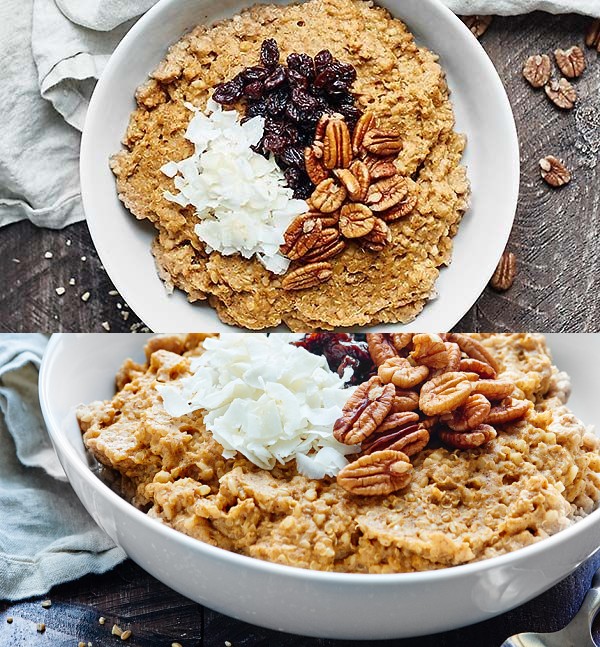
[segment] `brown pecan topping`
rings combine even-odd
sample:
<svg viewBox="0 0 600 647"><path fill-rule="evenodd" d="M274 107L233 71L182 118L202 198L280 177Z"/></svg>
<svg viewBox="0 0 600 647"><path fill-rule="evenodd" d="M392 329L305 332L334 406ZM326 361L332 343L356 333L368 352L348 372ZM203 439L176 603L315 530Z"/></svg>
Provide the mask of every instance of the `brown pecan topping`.
<svg viewBox="0 0 600 647"><path fill-rule="evenodd" d="M562 78L559 80L553 79L547 84L546 84L544 89L549 99L558 107L565 110L569 110L573 108L577 98L577 92L570 82L566 78Z"/></svg>
<svg viewBox="0 0 600 647"><path fill-rule="evenodd" d="M322 162L318 155L317 155L315 147L306 147L304 152L305 168L310 180L315 186L319 184L323 181L328 178L329 174L328 170L324 167Z"/></svg>
<svg viewBox="0 0 600 647"><path fill-rule="evenodd" d="M473 390L472 374L461 372L447 372L433 378L425 383L421 389L419 403L420 409L428 416L433 416L452 411L466 402Z"/></svg>
<svg viewBox="0 0 600 647"><path fill-rule="evenodd" d="M571 175L569 171L561 161L552 155L549 155L539 160L539 164L541 171L541 175L544 181L551 186L557 188L565 185L571 181Z"/></svg>
<svg viewBox="0 0 600 647"><path fill-rule="evenodd" d="M372 112L366 111L361 116L356 124L352 139L352 148L354 155L358 155L362 148L364 137L368 130L375 126L375 117Z"/></svg>
<svg viewBox="0 0 600 647"><path fill-rule="evenodd" d="M368 155L362 159L370 173L370 179L374 181L377 180L391 177L397 174L398 170L393 162L394 158L382 159Z"/></svg>
<svg viewBox="0 0 600 647"><path fill-rule="evenodd" d="M359 201L363 193L363 188L360 184L358 179L350 169L337 169L333 172L342 185L346 188L349 198L354 201Z"/></svg>
<svg viewBox="0 0 600 647"><path fill-rule="evenodd" d="M301 290L316 286L330 279L333 274L332 266L327 262L318 262L302 266L290 272L283 277L282 282L283 289L288 290Z"/></svg>
<svg viewBox="0 0 600 647"><path fill-rule="evenodd" d="M461 16L461 19L464 23L475 36L478 40L485 33L491 24L494 16L488 15L473 15L471 16Z"/></svg>
<svg viewBox="0 0 600 647"><path fill-rule="evenodd" d="M366 235L362 238L361 243L362 246L372 251L377 252L381 252L387 243L391 242L391 231L385 222L379 218L375 217L373 229Z"/></svg>
<svg viewBox="0 0 600 647"><path fill-rule="evenodd" d="M496 372L488 363L478 360L470 358L465 358L460 360L460 362L458 370L466 372L470 372L478 374L481 378L488 379L496 379Z"/></svg>
<svg viewBox="0 0 600 647"><path fill-rule="evenodd" d="M388 415L382 424L361 446L361 454L365 455L386 449L401 451L410 457L422 451L429 442L429 432L418 423L418 413L398 413Z"/></svg>
<svg viewBox="0 0 600 647"><path fill-rule="evenodd" d="M474 429L486 421L491 409L491 405L485 396L478 394L473 394L468 397L465 403L453 411L441 416L440 421L446 424L451 430L459 432Z"/></svg>
<svg viewBox="0 0 600 647"><path fill-rule="evenodd" d="M422 333L413 335L413 349L409 356L417 363L424 365L434 369L440 369L448 366L448 350L446 344L439 335L430 333Z"/></svg>
<svg viewBox="0 0 600 647"><path fill-rule="evenodd" d="M345 248L346 244L341 238L337 229L327 229L322 232L323 234L317 245L311 249L311 251L302 258L302 262L311 263L328 260L340 254ZM335 237L329 234L330 231L335 233Z"/></svg>
<svg viewBox="0 0 600 647"><path fill-rule="evenodd" d="M375 219L371 210L366 206L359 203L347 203L341 208L340 213L339 227L342 234L347 238L359 238L368 234L373 228L375 224Z"/></svg>
<svg viewBox="0 0 600 647"><path fill-rule="evenodd" d="M376 366L382 365L385 361L398 355L397 350L390 336L384 333L367 333L367 342L370 355Z"/></svg>
<svg viewBox="0 0 600 647"><path fill-rule="evenodd" d="M330 118L326 126L325 130L323 156L323 163L326 169L343 168L347 168L350 163L352 154L350 134L348 128L343 118Z"/></svg>
<svg viewBox="0 0 600 647"><path fill-rule="evenodd" d="M297 217L293 220L284 234L284 244L280 248L281 253L293 260L298 259L308 253L318 242L321 236L322 230L322 221L309 212Z"/></svg>
<svg viewBox="0 0 600 647"><path fill-rule="evenodd" d="M421 426L429 431L435 426L439 423L439 416L432 416L428 417L424 417L420 422Z"/></svg>
<svg viewBox="0 0 600 647"><path fill-rule="evenodd" d="M516 400L510 397L506 397L499 404L492 407L486 420L487 424L500 424L517 421L525 417L532 406L531 402L527 400Z"/></svg>
<svg viewBox="0 0 600 647"><path fill-rule="evenodd" d="M600 19L594 19L590 24L586 32L585 41L586 45L591 48L595 48L600 53Z"/></svg>
<svg viewBox="0 0 600 647"><path fill-rule="evenodd" d="M460 371L469 372L468 369L462 369L460 366L462 357L462 353L460 348L457 343L449 342L445 342L448 356L448 364L444 367L446 371L451 371L455 372Z"/></svg>
<svg viewBox="0 0 600 647"><path fill-rule="evenodd" d="M396 175L389 178L379 180L370 186L367 195L367 203L373 211L378 212L387 211L402 201L407 194L408 190L407 183L401 175Z"/></svg>
<svg viewBox="0 0 600 647"><path fill-rule="evenodd" d="M565 77L570 78L577 78L582 74L586 67L586 62L584 52L577 46L573 46L566 50L556 49L554 52L555 59L558 67Z"/></svg>
<svg viewBox="0 0 600 647"><path fill-rule="evenodd" d="M493 427L487 424L480 424L477 428L464 432L454 432L447 429L437 432L441 441L450 446L459 449L467 450L482 446L496 437L497 433Z"/></svg>
<svg viewBox="0 0 600 647"><path fill-rule="evenodd" d="M410 482L413 468L408 458L404 453L392 450L384 450L363 456L343 468L337 475L337 482L342 488L355 495L371 496L386 495L406 487Z"/></svg>
<svg viewBox="0 0 600 647"><path fill-rule="evenodd" d="M401 357L392 357L384 362L378 369L378 375L382 382L386 384L391 383L400 388L405 389L413 387L423 382L429 376L429 367L420 365L414 366L408 359Z"/></svg>
<svg viewBox="0 0 600 647"><path fill-rule="evenodd" d="M516 274L516 258L514 253L505 251L502 256L490 281L490 285L495 291L502 292L506 291L512 287Z"/></svg>
<svg viewBox="0 0 600 647"><path fill-rule="evenodd" d="M340 185L332 178L328 178L317 185L308 201L310 206L324 213L332 213L338 210L343 204L347 194L346 189Z"/></svg>
<svg viewBox="0 0 600 647"><path fill-rule="evenodd" d="M411 343L415 333L390 333L389 336L394 347L398 353L404 349Z"/></svg>
<svg viewBox="0 0 600 647"><path fill-rule="evenodd" d="M357 195L356 201L365 201L367 193L370 184L371 178L367 165L363 161L356 159L351 164L349 168L359 184L360 190Z"/></svg>
<svg viewBox="0 0 600 647"><path fill-rule="evenodd" d="M381 217L388 222L391 222L407 216L414 210L418 201L418 191L416 183L411 180L407 180L408 192L404 198L394 206L382 213Z"/></svg>
<svg viewBox="0 0 600 647"><path fill-rule="evenodd" d="M316 126L315 133L314 142L323 142L325 135L326 127L332 115L325 112L320 118Z"/></svg>
<svg viewBox="0 0 600 647"><path fill-rule="evenodd" d="M473 392L481 394L485 396L489 400L495 401L502 400L511 394L514 389L514 385L507 381L492 379L481 379L474 383Z"/></svg>
<svg viewBox="0 0 600 647"><path fill-rule="evenodd" d="M535 88L539 88L545 86L550 79L552 68L552 64L549 56L545 55L534 55L529 57L526 61L523 68L522 73L525 79Z"/></svg>
<svg viewBox="0 0 600 647"><path fill-rule="evenodd" d="M488 364L497 371L499 370L499 366L495 358L485 347L481 342L465 334L457 333L450 333L446 335L446 341L457 343L461 350L470 358L477 359Z"/></svg>
<svg viewBox="0 0 600 647"><path fill-rule="evenodd" d="M403 149L403 143L400 135L395 129L385 130L377 128L371 128L365 133L362 144L369 153L382 157L396 155Z"/></svg>
<svg viewBox="0 0 600 647"><path fill-rule="evenodd" d="M419 403L419 393L415 391L396 388L395 395L392 406L391 413L398 413L417 410Z"/></svg>
<svg viewBox="0 0 600 647"><path fill-rule="evenodd" d="M357 388L343 407L342 415L336 422L333 429L334 437L340 442L347 444L355 444L359 443L372 434L390 412L395 394L395 389L392 384L383 385L378 377L374 376Z"/></svg>

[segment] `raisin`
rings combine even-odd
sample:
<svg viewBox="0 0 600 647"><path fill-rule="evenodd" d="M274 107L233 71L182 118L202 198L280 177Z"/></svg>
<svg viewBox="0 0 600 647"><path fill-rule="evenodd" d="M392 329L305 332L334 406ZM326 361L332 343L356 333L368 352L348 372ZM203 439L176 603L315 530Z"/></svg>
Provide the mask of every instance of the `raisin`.
<svg viewBox="0 0 600 647"><path fill-rule="evenodd" d="M264 84L260 81L255 81L245 86L243 92L244 96L252 98L259 98L263 95L264 89Z"/></svg>
<svg viewBox="0 0 600 647"><path fill-rule="evenodd" d="M267 151L273 152L276 155L283 157L286 151L290 144L289 140L285 137L272 133L267 133L263 139L263 148Z"/></svg>
<svg viewBox="0 0 600 647"><path fill-rule="evenodd" d="M309 55L302 53L303 54L292 53L287 58L287 65L290 70L296 72L308 81L312 81L314 79L315 71L314 61Z"/></svg>
<svg viewBox="0 0 600 647"><path fill-rule="evenodd" d="M304 90L300 88L293 88L291 94L291 99L292 103L302 110L310 111L314 111L317 107L317 103L316 99L309 94Z"/></svg>
<svg viewBox="0 0 600 647"><path fill-rule="evenodd" d="M287 73L287 77L289 82L292 87L296 87L307 88L309 84L309 80L299 72L295 70L288 69Z"/></svg>
<svg viewBox="0 0 600 647"><path fill-rule="evenodd" d="M247 105L246 112L246 117L251 118L257 116L266 116L269 112L265 100L259 100L251 103Z"/></svg>
<svg viewBox="0 0 600 647"><path fill-rule="evenodd" d="M286 165L300 169L304 169L304 152L302 148L295 146L287 146L280 155L281 159Z"/></svg>
<svg viewBox="0 0 600 647"><path fill-rule="evenodd" d="M217 85L213 93L213 98L217 103L224 104L233 104L241 98L243 90L243 84L238 80L234 80L223 83Z"/></svg>
<svg viewBox="0 0 600 647"><path fill-rule="evenodd" d="M281 115L285 112L287 104L287 95L284 93L273 93L268 96L266 100L266 113L272 116L277 117Z"/></svg>
<svg viewBox="0 0 600 647"><path fill-rule="evenodd" d="M327 89L330 84L337 80L337 74L332 68L328 66L323 69L316 77L314 83L315 87L319 88L323 88Z"/></svg>
<svg viewBox="0 0 600 647"><path fill-rule="evenodd" d="M289 167L284 171L284 175L286 182L289 187L293 189L300 185L301 181L301 172L299 168Z"/></svg>
<svg viewBox="0 0 600 647"><path fill-rule="evenodd" d="M279 66L264 80L264 86L266 91L270 92L278 88L284 84L287 80L287 76L285 70L283 66Z"/></svg>
<svg viewBox="0 0 600 647"><path fill-rule="evenodd" d="M280 55L277 43L274 39L268 39L263 41L260 52L260 60L262 65L266 67L275 67L279 62Z"/></svg>
<svg viewBox="0 0 600 647"><path fill-rule="evenodd" d="M244 83L252 83L258 81L263 81L269 74L268 70L263 67L259 66L255 66L253 67L249 67L244 69L238 76Z"/></svg>
<svg viewBox="0 0 600 647"><path fill-rule="evenodd" d="M315 55L314 60L315 69L317 74L319 73L328 65L334 60L333 56L329 50L323 50Z"/></svg>

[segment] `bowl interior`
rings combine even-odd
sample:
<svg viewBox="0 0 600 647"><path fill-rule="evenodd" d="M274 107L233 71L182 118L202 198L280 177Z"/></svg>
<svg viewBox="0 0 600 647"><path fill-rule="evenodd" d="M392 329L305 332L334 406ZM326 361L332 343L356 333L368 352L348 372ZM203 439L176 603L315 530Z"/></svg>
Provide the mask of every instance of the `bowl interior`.
<svg viewBox="0 0 600 647"><path fill-rule="evenodd" d="M380 4L405 21L420 42L439 54L451 89L458 131L467 134L468 144L464 159L472 185L472 202L455 239L452 266L443 269L437 283L438 297L430 302L416 321L405 326L389 325L380 329L448 330L460 319L484 289L507 242L515 213L519 180L519 155L516 131L509 103L497 73L481 46L459 19L436 0L380 0ZM81 148L81 178L83 202L91 234L105 268L123 297L151 329L162 332L181 330L230 330L207 304L189 304L183 292L177 290L169 297L158 279L150 250L154 229L147 223L141 224L127 212L118 199L108 160L120 147L134 103L134 92L164 56L168 46L178 40L184 32L199 23L212 23L253 4L253 0L227 0L217 3L206 0L161 0L127 34L111 58L95 90L88 112ZM278 4L287 4L287 0L274 0Z"/></svg>

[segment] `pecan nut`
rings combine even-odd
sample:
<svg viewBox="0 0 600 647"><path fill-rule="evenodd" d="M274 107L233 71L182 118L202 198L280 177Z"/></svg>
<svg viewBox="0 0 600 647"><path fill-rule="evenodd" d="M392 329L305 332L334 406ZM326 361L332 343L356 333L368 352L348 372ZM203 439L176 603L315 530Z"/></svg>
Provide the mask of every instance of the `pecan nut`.
<svg viewBox="0 0 600 647"><path fill-rule="evenodd" d="M460 16L463 22L478 40L485 33L491 24L494 16L488 15L473 15L471 16Z"/></svg>
<svg viewBox="0 0 600 647"><path fill-rule="evenodd" d="M585 39L586 46L591 48L595 48L600 53L600 19L594 19L590 24L586 32Z"/></svg>
<svg viewBox="0 0 600 647"><path fill-rule="evenodd" d="M282 280L282 288L285 290L300 290L314 287L329 280L333 274L332 266L327 262L317 262L308 264L298 268L285 275Z"/></svg>
<svg viewBox="0 0 600 647"><path fill-rule="evenodd" d="M573 108L577 99L577 92L571 83L566 78L561 78L560 80L552 79L544 88L546 94L551 101L558 107L564 110L569 110Z"/></svg>
<svg viewBox="0 0 600 647"><path fill-rule="evenodd" d="M408 457L402 452L391 450L384 450L363 456L343 468L337 475L337 484L354 495L371 496L386 495L404 488L410 483L413 469Z"/></svg>
<svg viewBox="0 0 600 647"><path fill-rule="evenodd" d="M586 67L586 62L584 53L579 46L573 46L566 50L556 49L554 52L555 59L558 67L565 77L570 78L577 78L582 74Z"/></svg>
<svg viewBox="0 0 600 647"><path fill-rule="evenodd" d="M545 86L550 79L552 70L552 64L549 56L545 55L534 55L529 57L524 64L522 72L524 78L529 82L532 87L537 88Z"/></svg>
<svg viewBox="0 0 600 647"><path fill-rule="evenodd" d="M375 431L391 410L395 394L395 386L388 384L384 386L376 375L357 388L343 407L342 415L336 422L333 429L334 437L340 442L347 444L356 444L361 442Z"/></svg>
<svg viewBox="0 0 600 647"><path fill-rule="evenodd" d="M462 372L447 372L433 378L425 383L420 390L419 407L427 417L449 412L457 408L466 402L473 390L473 379L478 377L476 375Z"/></svg>
<svg viewBox="0 0 600 647"><path fill-rule="evenodd" d="M462 353L459 346L455 343L451 342L445 342L448 358L448 362L444 369L446 372L449 371L456 372L458 371L471 372L460 367L462 357Z"/></svg>
<svg viewBox="0 0 600 647"><path fill-rule="evenodd" d="M361 246L374 252L381 252L387 244L392 241L392 236L391 231L387 225L382 219L375 217L374 220L374 225L371 231L361 239Z"/></svg>
<svg viewBox="0 0 600 647"><path fill-rule="evenodd" d="M376 123L375 117L372 112L366 111L360 117L355 126L352 139L352 148L354 155L358 155L362 149L364 137L368 130L374 127Z"/></svg>
<svg viewBox="0 0 600 647"><path fill-rule="evenodd" d="M564 164L558 159L551 155L549 155L539 160L539 164L541 171L541 175L544 181L551 186L557 188L565 185L571 181L571 174Z"/></svg>
<svg viewBox="0 0 600 647"><path fill-rule="evenodd" d="M395 394L392 406L391 413L399 413L411 411L415 411L419 405L419 393L416 391L396 388Z"/></svg>
<svg viewBox="0 0 600 647"><path fill-rule="evenodd" d="M491 352L487 350L483 344L479 340L462 333L450 333L446 335L446 341L456 343L460 348L468 357L488 363L495 371L499 371L499 366L495 358Z"/></svg>
<svg viewBox="0 0 600 647"><path fill-rule="evenodd" d="M346 244L341 238L337 229L328 229L323 231L324 236L326 232L331 231L335 232L335 238L328 236L328 238L322 238L316 246L311 249L309 253L302 258L302 261L308 263L312 263L325 261L335 257L345 250Z"/></svg>
<svg viewBox="0 0 600 647"><path fill-rule="evenodd" d="M468 397L465 403L453 411L441 416L440 421L447 425L453 431L462 432L474 429L486 421L491 409L491 403L482 394L473 394Z"/></svg>
<svg viewBox="0 0 600 647"><path fill-rule="evenodd" d="M406 180L401 175L394 175L394 176L376 181L369 187L366 202L374 212L383 212L388 210L400 203L404 199L408 192L408 188Z"/></svg>
<svg viewBox="0 0 600 647"><path fill-rule="evenodd" d="M284 233L284 243L280 248L281 253L292 260L297 260L309 252L318 242L322 233L322 223L320 219L310 212L295 218Z"/></svg>
<svg viewBox="0 0 600 647"><path fill-rule="evenodd" d="M313 208L325 213L332 213L338 210L345 201L347 194L345 187L340 185L332 178L328 178L319 183L308 200L309 205Z"/></svg>
<svg viewBox="0 0 600 647"><path fill-rule="evenodd" d="M398 203L381 214L381 217L388 222L391 222L407 216L415 209L418 201L418 189L417 185L413 180L407 179L407 194Z"/></svg>
<svg viewBox="0 0 600 647"><path fill-rule="evenodd" d="M390 383L402 389L409 389L422 383L429 376L429 368L426 366L418 365L414 366L408 359L401 357L394 357L385 361L378 369L378 374L381 381L386 384Z"/></svg>
<svg viewBox="0 0 600 647"><path fill-rule="evenodd" d="M356 202L360 200L363 193L363 188L358 179L350 169L335 169L334 173L340 182L347 190L348 196L351 200Z"/></svg>
<svg viewBox="0 0 600 647"><path fill-rule="evenodd" d="M516 258L514 253L505 251L502 255L500 260L490 281L490 285L495 291L502 292L509 290L513 285L516 275Z"/></svg>
<svg viewBox="0 0 600 647"><path fill-rule="evenodd" d="M362 160L370 174L370 179L374 181L391 177L397 174L398 170L393 161L394 158L379 158L367 155Z"/></svg>
<svg viewBox="0 0 600 647"><path fill-rule="evenodd" d="M491 379L481 379L474 383L473 392L483 395L489 400L495 401L502 400L512 394L515 386L511 383L503 380Z"/></svg>
<svg viewBox="0 0 600 647"><path fill-rule="evenodd" d="M387 156L396 155L403 149L403 142L399 133L395 130L385 130L377 128L370 128L365 134L363 138L362 145L371 154L379 156Z"/></svg>
<svg viewBox="0 0 600 647"><path fill-rule="evenodd" d="M398 356L397 350L389 334L381 333L368 333L366 335L369 352L373 361L376 366L380 366L387 360Z"/></svg>
<svg viewBox="0 0 600 647"><path fill-rule="evenodd" d="M517 421L525 417L532 406L531 402L527 400L517 400L510 397L506 397L499 404L492 407L486 420L487 424L500 424Z"/></svg>
<svg viewBox="0 0 600 647"><path fill-rule="evenodd" d="M496 379L496 371L488 364L479 360L468 358L462 358L460 362L458 370L466 372L470 372L478 374L481 378L488 379Z"/></svg>
<svg viewBox="0 0 600 647"><path fill-rule="evenodd" d="M330 118L326 126L325 130L323 154L323 163L326 169L343 168L347 168L351 162L352 152L350 133L347 125L343 118Z"/></svg>
<svg viewBox="0 0 600 647"><path fill-rule="evenodd" d="M430 333L421 333L413 335L413 349L409 356L417 363L424 365L434 369L440 369L446 367L449 361L448 354L448 350L446 344L439 335Z"/></svg>
<svg viewBox="0 0 600 647"><path fill-rule="evenodd" d="M438 435L441 441L454 448L466 450L479 447L489 442L497 436L496 430L491 426L487 424L480 424L477 428L464 432L454 432L447 429L438 431Z"/></svg>
<svg viewBox="0 0 600 647"><path fill-rule="evenodd" d="M343 236L347 238L359 238L370 233L375 225L375 219L371 210L365 205L358 203L347 203L342 207L340 211L339 227Z"/></svg>
<svg viewBox="0 0 600 647"><path fill-rule="evenodd" d="M360 202L365 200L371 180L371 176L368 167L363 161L356 159L350 165L350 170L358 182L360 189L355 199Z"/></svg>
<svg viewBox="0 0 600 647"><path fill-rule="evenodd" d="M418 423L418 413L399 413L389 415L375 432L361 446L361 454L365 455L386 449L401 451L409 457L418 453L426 447L430 438L429 432Z"/></svg>
<svg viewBox="0 0 600 647"><path fill-rule="evenodd" d="M328 178L329 174L328 170L325 168L314 147L305 147L304 154L305 168L310 180L315 186L319 184L323 181Z"/></svg>

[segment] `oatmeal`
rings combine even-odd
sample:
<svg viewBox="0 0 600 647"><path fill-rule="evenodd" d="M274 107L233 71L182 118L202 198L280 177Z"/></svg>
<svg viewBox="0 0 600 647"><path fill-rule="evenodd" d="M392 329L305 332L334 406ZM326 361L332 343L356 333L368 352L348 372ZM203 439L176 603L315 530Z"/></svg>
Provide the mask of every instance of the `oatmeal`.
<svg viewBox="0 0 600 647"><path fill-rule="evenodd" d="M158 230L153 249L159 272L168 285L187 291L190 301L209 301L224 322L256 330L284 323L297 330L411 321L433 294L440 267L451 262L452 242L468 200L468 183L461 162L465 139L454 132L454 117L443 72L434 53L416 45L405 25L382 9L361 0L311 0L299 6L258 5L212 27L199 26L170 49L168 55L136 94L137 104L124 139L125 148L111 159L120 198L138 219L149 219ZM344 241L331 229L305 264L294 265L283 278L270 272L255 258L209 253L194 229L198 221L192 206L181 206L164 199L165 192L174 192L173 180L159 171L166 163L185 159L193 153L191 143L184 138L190 117L186 102L203 111L215 88L261 60L261 44L276 37L283 62L296 53L293 65L301 70L304 54L313 57L324 50L356 71L351 90L357 104L340 103L340 111L352 130L360 113L376 116L377 126L365 140L372 150L387 154L376 165L372 160L366 171L386 183L390 171L401 177L395 219L365 216L361 228L356 223L364 209L347 209L339 225ZM317 167L312 153L307 153L306 169L315 185L322 181L334 183L356 200L367 199L372 212L381 190L363 196L364 164L335 170L328 179ZM365 241L353 240L357 232L364 233ZM389 132L398 132L400 139L390 138Z"/></svg>
<svg viewBox="0 0 600 647"><path fill-rule="evenodd" d="M442 568L495 556L533 543L562 530L592 511L600 499L600 440L564 406L569 395L569 379L553 365L544 338L535 334L448 335L442 343L459 347L462 352L443 361L458 362L458 368L479 386L464 416L451 412L430 427L432 434L461 433L484 418L498 433L480 445L457 450L436 437L425 446L417 446L394 472L396 491L379 497L368 491L353 492L343 488L345 477L310 478L299 473L293 461L263 470L238 452L231 458L208 430L201 409L174 418L166 410L159 390L182 385L205 352L205 334L156 337L146 346L147 361L144 365L127 360L116 377L117 393L112 400L81 406L77 413L86 446L99 461L122 477L123 493L150 516L201 541L256 558L311 569L363 573L407 572ZM324 355L331 370L341 376L351 365L362 385L374 379L374 373L395 381L394 357L408 356L406 349L434 374L439 371L441 347L433 335L413 340L410 335L373 336L370 355L364 342L310 335L300 343L312 352ZM424 407L419 398L411 404L410 389L396 386L395 404L404 412ZM366 442L361 458L347 456L355 474L372 454ZM526 411L507 419L504 414L516 402L524 402ZM503 407L485 408L486 397L502 399ZM393 450L383 450L377 464L385 466ZM360 386L348 389L348 398L357 393Z"/></svg>

